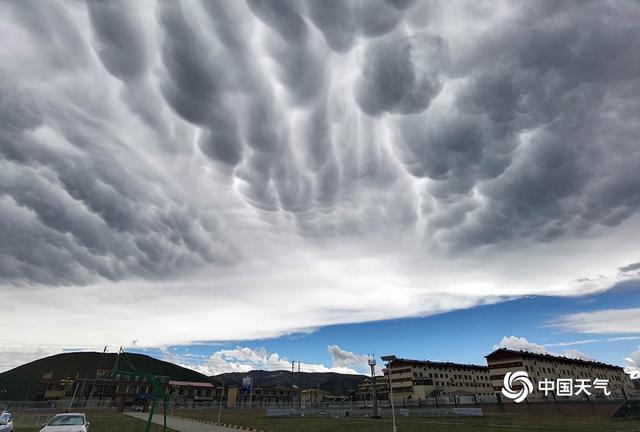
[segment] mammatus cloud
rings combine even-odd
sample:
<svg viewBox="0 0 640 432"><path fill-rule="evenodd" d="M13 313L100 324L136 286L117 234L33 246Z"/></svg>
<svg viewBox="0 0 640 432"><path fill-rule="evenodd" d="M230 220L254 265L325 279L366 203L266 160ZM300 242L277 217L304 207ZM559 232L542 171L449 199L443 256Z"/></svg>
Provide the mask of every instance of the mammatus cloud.
<svg viewBox="0 0 640 432"><path fill-rule="evenodd" d="M167 360L195 370L208 375L214 375L231 372L247 372L253 370L279 371L292 369L292 360L275 353L270 353L264 348L255 349L239 346L233 349L227 349L216 351L210 357L200 356L196 358L189 356L178 356L167 350L163 350L163 357ZM327 348L332 356L332 365L317 364L300 362L299 368L300 372L332 372L350 374L358 374L364 372L366 368L366 362L364 369L361 362L350 361L362 357L343 350L338 345L332 345ZM294 370L298 372L298 361L295 361ZM347 354L348 359L343 354Z"/></svg>
<svg viewBox="0 0 640 432"><path fill-rule="evenodd" d="M0 2L0 257L0 275L5 321L0 343L46 344L54 334L73 346L120 345L136 339L141 347L204 341L271 337L331 324L432 314L529 294L572 295L604 290L618 281L637 277L637 232L640 225L640 126L637 102L640 95L639 8L637 2L503 3L400 1L238 1L42 2L17 0Z"/></svg>
<svg viewBox="0 0 640 432"><path fill-rule="evenodd" d="M583 360L594 360L593 358L575 349L569 349L559 353L555 353L548 350L545 345L540 345L533 342L529 342L526 338L513 336L505 337L502 338L499 344L495 345L493 349L504 348L520 351L525 351L540 354L547 354ZM551 347L556 345L547 345Z"/></svg>

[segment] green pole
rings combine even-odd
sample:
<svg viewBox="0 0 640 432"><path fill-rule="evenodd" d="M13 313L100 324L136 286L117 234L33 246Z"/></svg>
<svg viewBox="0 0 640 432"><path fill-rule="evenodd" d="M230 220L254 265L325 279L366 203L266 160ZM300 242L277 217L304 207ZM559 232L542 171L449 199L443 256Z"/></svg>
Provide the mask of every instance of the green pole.
<svg viewBox="0 0 640 432"><path fill-rule="evenodd" d="M128 357L123 349L121 348L116 358L112 372L114 376L119 373L124 375L147 378L154 388L154 395L145 432L150 432L152 423L153 417L157 408L158 398L162 397L163 403L163 413L164 417L163 430L166 432L167 428L166 416L167 404L167 400L166 393L160 382L156 378L156 377L149 373L138 373L132 361ZM121 358L131 370L124 370L119 368L119 361Z"/></svg>
<svg viewBox="0 0 640 432"><path fill-rule="evenodd" d="M151 407L149 416L145 432L150 432L152 421L156 409L157 401L157 396L155 396L153 400L152 407Z"/></svg>
<svg viewBox="0 0 640 432"><path fill-rule="evenodd" d="M166 391L163 391L163 403L164 421L164 425L163 432L166 432L167 428L167 396Z"/></svg>

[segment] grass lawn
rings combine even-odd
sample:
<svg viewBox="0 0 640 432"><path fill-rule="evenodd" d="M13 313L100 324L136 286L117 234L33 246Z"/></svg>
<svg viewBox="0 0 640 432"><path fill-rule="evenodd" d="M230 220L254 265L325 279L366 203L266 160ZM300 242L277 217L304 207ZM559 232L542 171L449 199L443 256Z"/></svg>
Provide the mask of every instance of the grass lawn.
<svg viewBox="0 0 640 432"><path fill-rule="evenodd" d="M111 411L90 411L86 413L90 426L90 432L145 432L146 422L136 419ZM38 432L42 427L16 427L14 432ZM161 432L163 427L152 425L151 431L156 432Z"/></svg>
<svg viewBox="0 0 640 432"><path fill-rule="evenodd" d="M598 417L573 417L551 416L545 417L521 415L504 415L494 414L481 417L420 417L402 418L397 420L398 432L455 432L538 431L589 432L640 431L640 420L627 420ZM258 428L273 432L391 432L391 419L344 419L310 418L266 418L263 410L223 410L221 422L235 425ZM205 419L216 422L217 411L208 411L190 410L180 411L176 410L175 415Z"/></svg>

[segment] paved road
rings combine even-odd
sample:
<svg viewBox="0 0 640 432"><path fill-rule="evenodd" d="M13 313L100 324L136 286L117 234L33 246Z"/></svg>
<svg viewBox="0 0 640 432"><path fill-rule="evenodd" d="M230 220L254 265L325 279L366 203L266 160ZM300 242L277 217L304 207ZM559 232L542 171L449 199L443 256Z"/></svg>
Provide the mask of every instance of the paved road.
<svg viewBox="0 0 640 432"><path fill-rule="evenodd" d="M185 420L175 417L167 416L167 426L172 429L181 432L238 432L238 430L236 429L218 426ZM149 418L147 413L132 413L134 412L125 414L145 421ZM153 423L161 425L163 424L163 415L155 415L153 419Z"/></svg>

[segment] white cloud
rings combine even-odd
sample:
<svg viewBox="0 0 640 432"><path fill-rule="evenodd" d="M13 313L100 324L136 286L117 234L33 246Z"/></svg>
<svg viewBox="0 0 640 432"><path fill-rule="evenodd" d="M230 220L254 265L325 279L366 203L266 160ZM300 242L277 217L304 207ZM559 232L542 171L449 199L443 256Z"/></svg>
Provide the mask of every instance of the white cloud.
<svg viewBox="0 0 640 432"><path fill-rule="evenodd" d="M62 348L56 347L48 347L26 346L1 344L0 347L0 373L14 368L21 365L35 360L44 357L61 353L63 352Z"/></svg>
<svg viewBox="0 0 640 432"><path fill-rule="evenodd" d="M71 352L97 350L101 350L104 348L95 346L81 348L75 347L67 347L59 345L40 345L36 346L29 344L11 343L13 344L0 344L0 373L14 368L21 365L46 357L67 352Z"/></svg>
<svg viewBox="0 0 640 432"><path fill-rule="evenodd" d="M625 358L626 368L625 366L625 371L633 377L631 378L636 378L640 379L640 348L638 350L630 354L629 358Z"/></svg>
<svg viewBox="0 0 640 432"><path fill-rule="evenodd" d="M525 338L521 337L511 336L507 337L505 336L498 344L494 346L494 349L503 348L520 351L526 351L534 353L544 354L549 352L544 346L531 342L530 342Z"/></svg>
<svg viewBox="0 0 640 432"><path fill-rule="evenodd" d="M600 342L600 339L583 339L585 340L570 341L564 342L550 343L543 345L546 347L556 347L569 346L587 344L593 343Z"/></svg>
<svg viewBox="0 0 640 432"><path fill-rule="evenodd" d="M599 334L614 333L640 333L640 308L629 308L627 309L607 309L588 312L575 313L562 318L551 325L568 330L583 333ZM635 338L638 336L628 336L627 338ZM621 338L615 338L617 341Z"/></svg>
<svg viewBox="0 0 640 432"><path fill-rule="evenodd" d="M585 354L577 350L573 349L571 349L563 351L562 355L565 357L583 360L590 361L595 361L596 359Z"/></svg>
<svg viewBox="0 0 640 432"><path fill-rule="evenodd" d="M199 361L174 354L166 351L165 359L208 375L214 375L231 372L247 372L253 370L275 371L280 370L291 370L293 361L275 352L270 353L264 348L255 349L239 346L233 349L218 350L210 356ZM301 372L332 372L348 374L356 374L360 372L346 363L338 364L334 363L331 367L315 363L307 363L301 361L299 366ZM298 371L298 361L295 361L294 371Z"/></svg>
<svg viewBox="0 0 640 432"><path fill-rule="evenodd" d="M327 349L331 356L333 367L350 367L356 369L361 372L370 373L370 368L369 363L370 355L356 354L352 352L344 350L337 345L328 345ZM376 369L377 373L379 369L377 365Z"/></svg>
<svg viewBox="0 0 640 432"><path fill-rule="evenodd" d="M546 354L584 360L594 360L593 358L577 350L573 349L566 350L559 353L555 353L549 350L543 345L528 341L526 338L522 337L511 336L507 337L506 336L496 345L494 345L494 349L504 348L512 350L523 351L540 354ZM569 343L559 344L555 344L555 346L563 346L571 344ZM552 344L546 346L552 346Z"/></svg>

